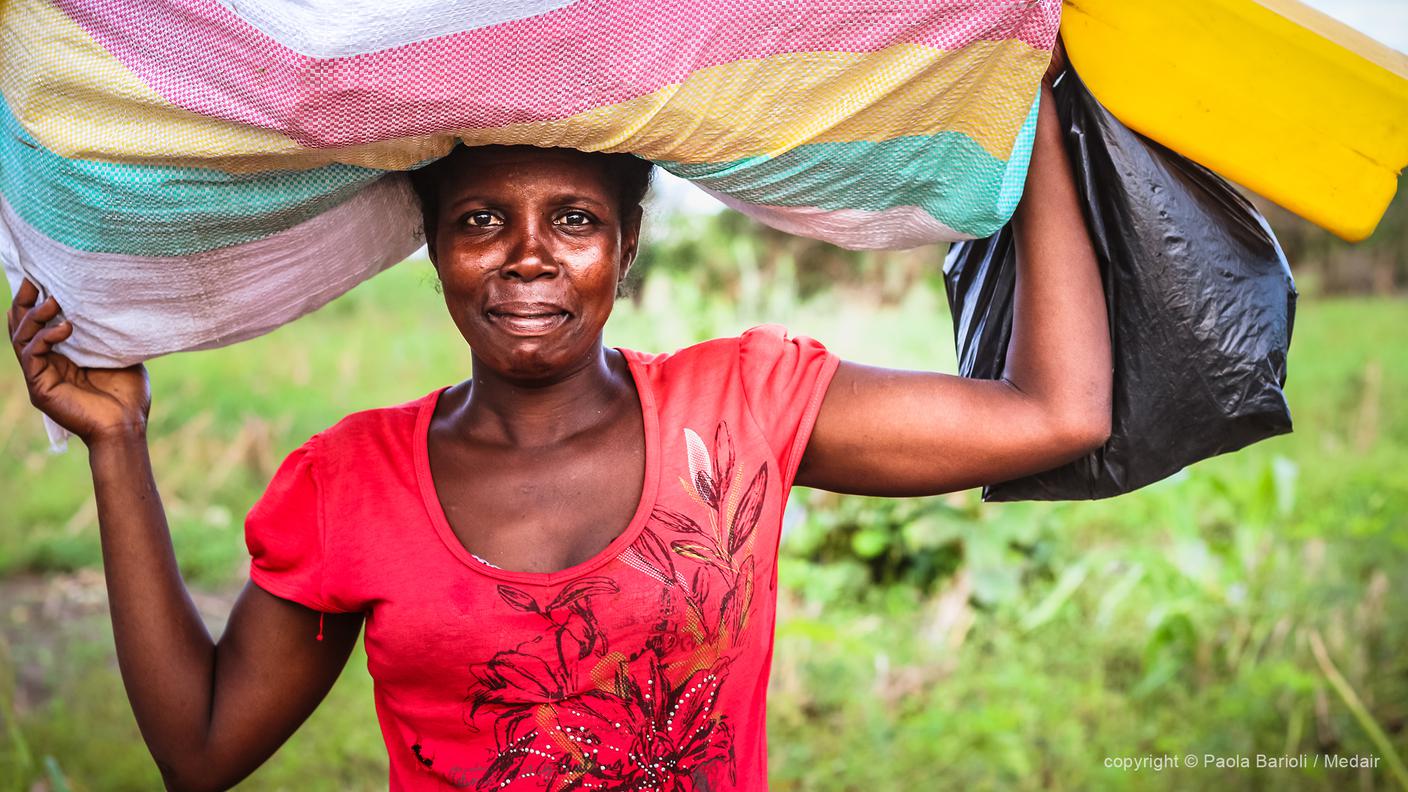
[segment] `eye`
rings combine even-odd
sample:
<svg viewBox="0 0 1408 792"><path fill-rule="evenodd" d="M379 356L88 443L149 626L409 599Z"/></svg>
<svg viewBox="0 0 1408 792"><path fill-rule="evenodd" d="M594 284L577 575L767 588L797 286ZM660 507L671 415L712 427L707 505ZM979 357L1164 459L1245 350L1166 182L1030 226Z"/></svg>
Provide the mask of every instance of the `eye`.
<svg viewBox="0 0 1408 792"><path fill-rule="evenodd" d="M482 228L503 225L503 218L496 213L488 210L476 210L468 213L462 217L461 221L463 225L473 228Z"/></svg>
<svg viewBox="0 0 1408 792"><path fill-rule="evenodd" d="M596 220L589 214L580 210L567 210L558 215L555 219L555 224L576 227L583 227L593 224Z"/></svg>

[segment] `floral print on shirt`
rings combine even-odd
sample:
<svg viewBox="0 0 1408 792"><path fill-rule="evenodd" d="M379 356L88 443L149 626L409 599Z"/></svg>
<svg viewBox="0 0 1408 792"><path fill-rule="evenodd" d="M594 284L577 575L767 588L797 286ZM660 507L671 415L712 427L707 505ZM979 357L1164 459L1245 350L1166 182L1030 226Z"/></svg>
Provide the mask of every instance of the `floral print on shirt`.
<svg viewBox="0 0 1408 792"><path fill-rule="evenodd" d="M512 585L498 585L498 593L506 607L542 618L543 634L471 666L463 721L478 733L484 712L493 712L494 751L485 766L468 775L460 770L451 781L478 790L533 787L556 792L571 790L653 790L661 792L730 789L737 785L733 730L728 716L714 710L752 612L755 567L752 546L770 481L767 462L748 468L737 460L727 422L719 422L713 433L712 452L698 433L684 428L687 471L678 481L697 508L684 513L657 506L636 540L619 557L622 562L660 582L660 600L646 639L637 646L619 646L601 630L594 612L610 606L619 586L608 576L588 576L568 583L546 602ZM440 773L429 750L417 743L416 756L426 768Z"/></svg>

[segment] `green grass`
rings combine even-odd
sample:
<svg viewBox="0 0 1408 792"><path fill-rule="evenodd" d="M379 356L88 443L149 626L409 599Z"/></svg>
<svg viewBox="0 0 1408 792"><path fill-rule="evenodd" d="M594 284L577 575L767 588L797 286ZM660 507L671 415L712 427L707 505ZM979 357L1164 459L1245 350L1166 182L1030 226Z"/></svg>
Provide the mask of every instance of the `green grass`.
<svg viewBox="0 0 1408 792"><path fill-rule="evenodd" d="M950 498L947 512L974 588L972 626L955 649L952 633L925 627L944 620L874 595L861 573L828 582L812 561L785 559L782 580L827 602L828 609L783 622L775 661L781 676L800 675L797 695L775 699L772 744L785 746L775 767L781 789L911 788L932 777L957 788L1070 789L1393 788L1397 783L1371 733L1376 726L1400 758L1408 753L1408 496L1408 413L1400 405L1408 388L1408 304L1388 299L1304 303L1294 338L1288 391L1298 431L1204 463L1133 495L1098 503L980 505L972 494ZM1104 757L1156 755L1280 756L1304 753L1377 754L1381 766L1373 772L1184 768L1138 773L1104 768ZM814 496L826 508L790 537L793 550L816 546L812 531L875 531L877 503L853 524L823 519L836 505ZM1350 709L1312 656L1313 636L1323 636L1333 663L1373 714L1368 728ZM905 679L913 669L937 669L917 688ZM872 693L893 688L898 703L877 704ZM900 542L905 520L879 521Z"/></svg>
<svg viewBox="0 0 1408 792"><path fill-rule="evenodd" d="M1408 751L1408 453L1408 304L1399 300L1304 300L1298 318L1287 386L1298 431L1204 463L1133 495L1101 503L981 505L972 492L926 501L880 502L795 492L800 521L789 530L770 710L770 771L777 790L986 789L1390 789L1396 784L1385 761L1374 771L1172 769L1157 773L1108 770L1104 758L1153 754L1380 753L1362 716L1404 757ZM468 356L423 263L405 263L315 314L258 340L226 349L154 360L153 457L184 574L201 589L225 590L244 578L243 515L289 449L349 411L409 400L468 374ZM62 782L77 790L149 788L157 783L116 674L105 613L90 613L41 640L7 603L0 606L0 791ZM876 364L953 370L951 324L938 291L916 288L900 306L883 308L828 292L800 304L784 289L754 289L742 308L702 295L688 284L662 275L648 280L636 303L623 301L606 332L608 343L662 351L771 320L820 339L847 358ZM83 449L52 456L13 370L0 381L0 577L97 568L100 554ZM247 790L384 788L385 761L360 648L328 700L281 752L242 786ZM933 591L874 580L890 554L938 582ZM1358 718L1310 650L1315 635L1364 708Z"/></svg>

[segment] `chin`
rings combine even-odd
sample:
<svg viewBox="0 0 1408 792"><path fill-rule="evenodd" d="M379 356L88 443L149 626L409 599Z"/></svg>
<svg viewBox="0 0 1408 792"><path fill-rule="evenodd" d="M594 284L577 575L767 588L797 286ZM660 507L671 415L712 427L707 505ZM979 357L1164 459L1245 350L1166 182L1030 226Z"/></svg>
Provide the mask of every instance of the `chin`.
<svg viewBox="0 0 1408 792"><path fill-rule="evenodd" d="M521 382L550 382L576 369L584 357L593 351L592 344L584 343L579 334L570 332L522 338L510 336L489 328L487 332L469 341L478 362L500 377Z"/></svg>
<svg viewBox="0 0 1408 792"><path fill-rule="evenodd" d="M501 359L502 367L495 367L496 372L502 377L524 381L545 381L554 379L569 367L568 362L560 349L552 345L534 341L520 344Z"/></svg>

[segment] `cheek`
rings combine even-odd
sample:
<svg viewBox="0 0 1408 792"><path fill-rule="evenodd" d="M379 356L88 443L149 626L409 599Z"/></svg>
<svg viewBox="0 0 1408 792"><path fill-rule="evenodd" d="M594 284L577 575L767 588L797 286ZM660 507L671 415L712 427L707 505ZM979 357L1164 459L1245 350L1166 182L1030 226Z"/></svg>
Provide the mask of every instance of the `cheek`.
<svg viewBox="0 0 1408 792"><path fill-rule="evenodd" d="M614 298L618 270L619 250L614 240L600 240L565 253L561 260L567 265L563 268L570 273L578 291L585 297L599 298L604 294L608 300Z"/></svg>
<svg viewBox="0 0 1408 792"><path fill-rule="evenodd" d="M450 318L459 329L467 342L484 331L479 325L482 318L475 307L482 303L483 279L480 273L474 272L464 267L447 267L442 264L438 271L440 293Z"/></svg>
<svg viewBox="0 0 1408 792"><path fill-rule="evenodd" d="M448 297L461 297L472 293L477 290L482 279L473 275L462 268L446 268L442 267L439 272L439 276L442 292Z"/></svg>
<svg viewBox="0 0 1408 792"><path fill-rule="evenodd" d="M438 276L445 296L467 297L482 291L486 282L498 268L498 260L488 251L476 250L472 252L452 247L441 255L437 269Z"/></svg>
<svg viewBox="0 0 1408 792"><path fill-rule="evenodd" d="M614 306L618 284L620 245L613 234L584 239L561 239L550 245L547 252L559 269L557 288L572 295L567 298L591 318ZM486 290L494 289L506 260L505 254L492 246L460 247L451 239L438 258L437 273L447 305L458 322L463 317L472 320L470 306L479 304Z"/></svg>

